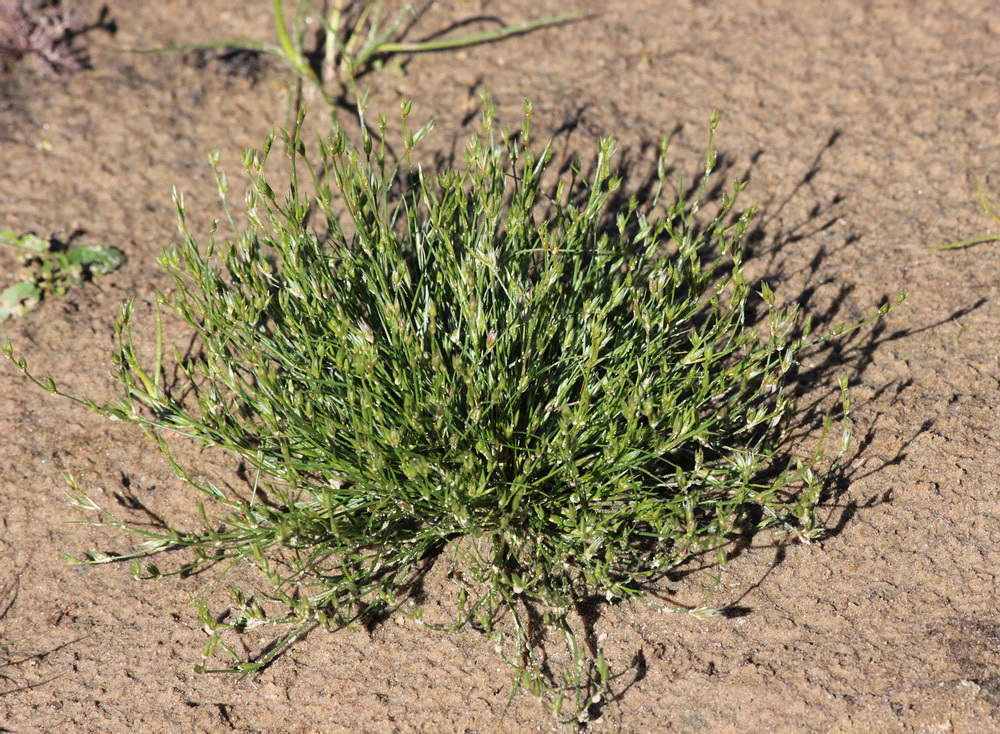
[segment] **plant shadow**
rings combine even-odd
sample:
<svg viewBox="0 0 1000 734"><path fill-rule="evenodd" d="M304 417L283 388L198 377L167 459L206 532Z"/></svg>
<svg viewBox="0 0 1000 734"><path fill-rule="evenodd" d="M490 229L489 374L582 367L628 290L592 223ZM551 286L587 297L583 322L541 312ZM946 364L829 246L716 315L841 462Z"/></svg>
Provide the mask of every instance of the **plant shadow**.
<svg viewBox="0 0 1000 734"><path fill-rule="evenodd" d="M829 244L812 245L814 253L803 267L787 256L789 249L823 235L825 242L842 217L838 210L849 198L841 193L823 201L812 184L822 175L824 157L839 141L842 133L835 129L817 150L806 170L783 198L766 202L743 239L746 258L764 261L764 272L752 285L757 292L765 282L788 299L803 314L808 314L814 333L833 335L844 317L845 304L849 303L856 287L824 275L824 267L835 253ZM981 299L925 325L894 330L881 318L863 328L818 342L789 374L789 389L798 406L786 440L787 451L775 457L774 466L781 467L794 460L798 448L823 431L824 423L838 397L837 377L846 376L849 386L861 383L878 350L891 343L937 328L984 306L986 299ZM909 446L935 423L931 415L888 456L879 456L877 463L861 466L875 438L878 413L867 422L863 435L823 476L819 505L824 538L840 534L859 512L891 501L891 491L862 500L844 499L853 483L906 460ZM773 550L774 558L765 572L716 613L727 620L748 616L754 612L744 601L787 557L787 549L797 540L793 534L759 541L763 516L758 507L748 507L728 539L725 556L730 560L750 551ZM629 185L617 193L607 209L612 212L624 210L633 197L642 204L650 201L658 187L658 176L648 159L660 146L650 142L621 152L618 169ZM676 583L714 568L714 552L692 555L685 563L649 580L646 594L679 611L699 612L698 606L685 607L671 598L673 592L664 583ZM588 709L592 718L623 701L631 689L646 676L649 666L646 651L639 647L624 670L616 671L609 680L608 696ZM749 166L738 174L735 160L721 153L716 163L715 182L702 197L705 204L719 206L727 180L749 181L763 150L751 155ZM597 625L608 602L597 595L579 603L574 610L590 654L595 659L600 649ZM894 401L912 385L912 380L885 383L875 390L873 401L889 394ZM679 193L688 201L694 197L700 172L696 170L682 179L691 183ZM763 310L747 312L747 326L753 326L766 316ZM579 120L569 119L558 130L568 134L578 128ZM836 247L849 247L859 239L848 233ZM871 312L895 300L895 294L886 293L883 303L872 305ZM855 312L847 315L848 322L860 323L865 317ZM789 213L805 211L803 215L786 224ZM666 180L678 175L677 167L666 170ZM589 690L598 690L592 669ZM570 170L568 162L560 173Z"/></svg>

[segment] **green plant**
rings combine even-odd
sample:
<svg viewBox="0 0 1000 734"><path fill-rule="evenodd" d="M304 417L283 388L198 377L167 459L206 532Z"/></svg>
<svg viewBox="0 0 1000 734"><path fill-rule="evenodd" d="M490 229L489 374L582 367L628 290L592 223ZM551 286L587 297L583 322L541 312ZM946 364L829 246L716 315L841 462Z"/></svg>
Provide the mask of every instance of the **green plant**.
<svg viewBox="0 0 1000 734"><path fill-rule="evenodd" d="M87 245L59 248L49 239L44 239L30 233L18 237L11 230L0 232L0 244L19 250L22 254L24 263L29 269L19 281L0 292L0 324L12 316L19 316L30 310L46 296L62 297L70 286L79 285L94 275L106 275L116 270L124 263L125 255L115 248L103 245Z"/></svg>
<svg viewBox="0 0 1000 734"><path fill-rule="evenodd" d="M532 692L548 690L557 713L569 695L572 721L605 696L611 676L602 652L592 658L571 625L574 609L593 598L644 600L649 582L687 559L707 554L721 569L730 533L750 516L808 542L821 534L814 515L822 487L821 454L793 457L782 442L794 410L786 381L806 343L795 312L779 309L765 283L758 299L744 276L741 241L753 211L734 212L738 181L710 217L696 217L716 160L711 148L694 198L661 203L667 169L662 157L652 201L618 199L621 180L612 172L613 141L602 140L589 176L577 164L570 177L548 183L553 150L531 148L529 104L519 140L497 130L489 107L484 115L484 132L471 140L464 169L430 173L411 162L413 147L430 129L410 130L403 103L404 159L393 166L386 160L385 117L358 150L340 130L308 154L297 130L242 157L250 180L245 227L231 240L199 244L186 226L183 198L176 198L182 242L160 259L176 286L158 301L197 334L197 354L172 353L180 381L166 387L161 315L154 365L143 366L133 339L133 307L126 303L117 326L116 376L124 397L106 405L64 394L51 378L35 378L8 342L3 350L36 383L106 416L146 426L181 477L208 498L198 505L205 529L195 533L132 527L74 488L74 503L146 538L134 552L117 557L91 551L85 563L132 559L135 576L158 577L168 572L137 559L172 548L194 551L190 564L170 574L227 561L256 566L270 582L264 594L235 589L230 613L217 617L200 598L200 618L212 635L200 670L217 670L208 659L220 650L231 656L233 672L257 672L311 625L339 626L403 607L409 587L433 560L451 564L457 625L472 624L489 635ZM252 493L243 498L190 475L172 458L164 432L233 451L255 470ZM287 635L247 660L226 637L267 623L288 625ZM537 642L535 623L566 640L571 661L563 673L552 670ZM282 195L266 181L265 162L275 149L291 160L291 179ZM753 306L767 311L758 330L750 316ZM227 179L216 170L221 194L228 191Z"/></svg>
<svg viewBox="0 0 1000 734"><path fill-rule="evenodd" d="M947 250L963 248L981 243L1000 240L1000 235L986 235L948 244L929 246L924 249L939 250ZM981 204L986 213L1000 224L1000 202L995 201L987 198L978 182L977 181L976 186L977 193Z"/></svg>
<svg viewBox="0 0 1000 734"><path fill-rule="evenodd" d="M384 0L333 0L324 4L328 8L322 11L310 0L296 0L290 28L282 0L273 0L273 15L278 44L242 39L175 45L138 52L149 53L229 47L247 48L266 53L280 59L290 68L297 78L318 90L332 114L341 103L353 109L362 101L356 86L358 79L393 58L403 55L448 50L491 42L532 31L547 26L579 19L583 13L572 13L498 28L467 36L411 41L402 38L410 22L421 14L408 2L390 19L385 19ZM315 53L308 49L308 36L317 30L316 25L322 28ZM330 92L330 85L336 85L337 91Z"/></svg>

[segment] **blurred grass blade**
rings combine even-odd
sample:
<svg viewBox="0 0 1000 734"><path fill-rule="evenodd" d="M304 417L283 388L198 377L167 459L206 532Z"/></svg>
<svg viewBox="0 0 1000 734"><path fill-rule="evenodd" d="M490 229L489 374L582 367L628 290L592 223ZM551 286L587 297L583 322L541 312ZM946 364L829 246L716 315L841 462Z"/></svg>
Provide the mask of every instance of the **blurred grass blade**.
<svg viewBox="0 0 1000 734"><path fill-rule="evenodd" d="M963 248L986 242L996 241L1000 241L1000 235L989 235L973 238L957 242L942 245L926 246L925 249L936 250L950 250ZM985 212L1000 225L1000 203L987 198L978 180L976 186L977 193L981 204Z"/></svg>
<svg viewBox="0 0 1000 734"><path fill-rule="evenodd" d="M401 53L418 53L449 50L492 42L531 32L549 26L553 26L581 19L587 14L580 12L576 12L507 26L490 31L449 39L443 39L435 41L405 42L389 42L381 44L376 48L376 53L386 54Z"/></svg>

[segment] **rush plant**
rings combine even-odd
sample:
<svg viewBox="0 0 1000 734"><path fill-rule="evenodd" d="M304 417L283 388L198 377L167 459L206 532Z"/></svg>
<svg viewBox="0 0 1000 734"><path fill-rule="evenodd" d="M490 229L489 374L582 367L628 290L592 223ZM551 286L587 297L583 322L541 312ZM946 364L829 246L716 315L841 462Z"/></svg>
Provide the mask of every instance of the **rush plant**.
<svg viewBox="0 0 1000 734"><path fill-rule="evenodd" d="M311 0L297 0L288 12L283 0L272 0L273 21L277 44L246 39L207 41L138 51L144 53L221 48L246 48L278 58L291 70L298 83L305 83L317 90L333 117L340 105L354 111L366 96L358 91L358 82L362 77L394 60L415 54L451 50L493 42L549 26L581 19L584 13L576 12L510 25L503 24L473 34L457 36L446 32L483 20L496 21L494 17L479 17L456 23L441 34L422 40L410 40L405 36L427 8L418 10L413 3L406 3L395 13L387 12L384 0L330 0L319 7ZM297 100L295 104L296 114L301 103ZM310 40L314 34L316 39L315 47Z"/></svg>
<svg viewBox="0 0 1000 734"><path fill-rule="evenodd" d="M404 102L402 161L386 159L385 118L357 149L340 130L308 150L298 131L270 138L242 158L250 181L245 218L231 239L199 241L187 228L183 198L176 196L181 243L160 258L175 286L158 300L197 336L198 350L172 353L179 380L166 387L163 363L171 353L158 338L155 364L144 364L133 341L134 307L122 309L115 360L122 398L108 404L72 397L105 416L144 425L169 457L168 432L233 452L252 468L253 490L240 497L194 477L171 458L178 474L201 494L204 529L195 533L132 527L146 540L127 556L87 555L93 564L132 557L136 576L165 575L148 557L164 550L191 549L190 569L226 561L254 566L269 580L266 593L234 590L231 612L219 617L200 602L201 619L211 634L201 670L218 670L215 655L228 653L232 672L260 670L308 627L342 625L404 607L411 584L434 562L451 564L456 626L470 624L488 634L531 691L549 691L555 708L580 718L606 695L610 674L606 660L580 643L572 620L579 605L597 598L645 600L650 581L695 555L724 562L727 540L747 518L809 541L822 534L814 515L823 485L819 454L797 459L783 442L795 410L786 382L807 342L796 312L779 308L765 283L756 294L744 273L741 241L753 212L735 210L738 182L716 202L703 202L716 160L711 144L718 117L712 119L704 173L691 195L663 196L672 188L661 156L656 190L647 202L622 196L610 139L601 142L592 163L560 178L551 168L552 148L532 149L529 104L519 137L498 130L489 107L459 169L430 172L412 162L413 148L430 128L410 129ZM287 632L257 657L245 658L229 636L265 624L284 625ZM566 640L572 661L562 674L544 660L539 628ZM285 157L291 178L269 183L266 163L275 154ZM130 526L76 490L75 503L122 527ZM65 396L50 378L33 378L41 387ZM23 371L24 358L3 347ZM216 171L222 195L228 180Z"/></svg>

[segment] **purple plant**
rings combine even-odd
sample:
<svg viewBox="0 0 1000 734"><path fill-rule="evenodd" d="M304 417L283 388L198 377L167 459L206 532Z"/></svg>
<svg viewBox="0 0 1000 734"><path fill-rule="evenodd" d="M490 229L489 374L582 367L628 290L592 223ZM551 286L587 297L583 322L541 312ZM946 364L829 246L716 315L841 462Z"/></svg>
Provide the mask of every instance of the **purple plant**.
<svg viewBox="0 0 1000 734"><path fill-rule="evenodd" d="M85 68L85 59L80 52L72 48L73 38L87 28L82 18L71 10L64 9L58 0L0 0L0 68L7 69L9 65L28 55L36 56L42 60L52 74L63 77Z"/></svg>

